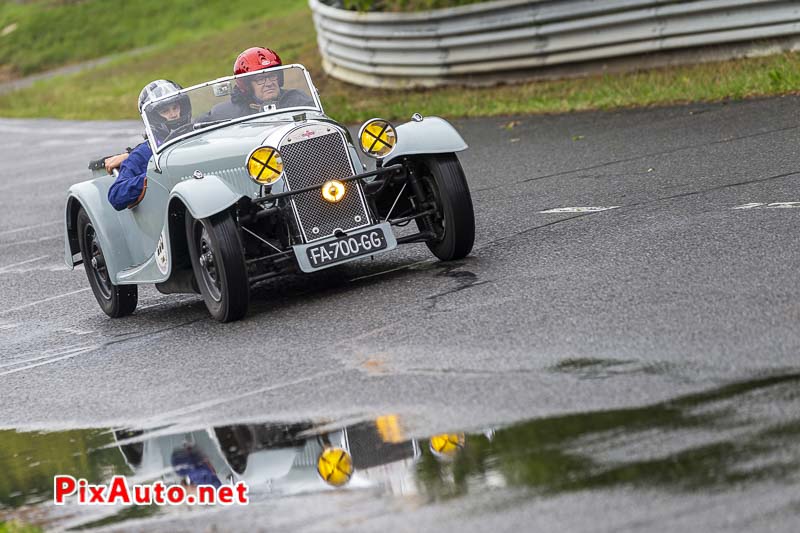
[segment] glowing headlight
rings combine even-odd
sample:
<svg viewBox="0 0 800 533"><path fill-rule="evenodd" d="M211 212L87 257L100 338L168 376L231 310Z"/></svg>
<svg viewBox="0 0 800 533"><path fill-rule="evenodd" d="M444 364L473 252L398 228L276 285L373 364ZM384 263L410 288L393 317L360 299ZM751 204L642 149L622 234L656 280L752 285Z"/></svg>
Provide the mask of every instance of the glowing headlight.
<svg viewBox="0 0 800 533"><path fill-rule="evenodd" d="M345 187L342 182L335 180L326 181L322 186L321 191L323 199L331 203L337 203L345 196Z"/></svg>
<svg viewBox="0 0 800 533"><path fill-rule="evenodd" d="M347 483L350 479L353 472L352 459L348 452L341 448L327 448L320 454L317 464L318 473L326 483L338 487Z"/></svg>
<svg viewBox="0 0 800 533"><path fill-rule="evenodd" d="M269 185L276 182L282 176L283 170L283 163L281 155L277 149L267 146L262 146L252 151L248 157L246 165L248 173L255 182L261 185Z"/></svg>
<svg viewBox="0 0 800 533"><path fill-rule="evenodd" d="M381 119L371 119L362 126L358 134L360 147L364 153L372 157L379 158L387 156L395 147L397 140L395 129L389 122Z"/></svg>

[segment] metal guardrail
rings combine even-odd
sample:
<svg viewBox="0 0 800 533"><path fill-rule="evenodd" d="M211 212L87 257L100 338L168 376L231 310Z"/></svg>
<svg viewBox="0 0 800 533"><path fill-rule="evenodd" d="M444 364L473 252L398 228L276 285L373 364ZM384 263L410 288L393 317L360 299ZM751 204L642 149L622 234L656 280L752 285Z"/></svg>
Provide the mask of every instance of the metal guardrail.
<svg viewBox="0 0 800 533"><path fill-rule="evenodd" d="M334 8L315 0L309 0L325 69L331 76L364 86L383 87L435 86L455 82L481 83L484 78L506 72L534 72L543 67L591 62L660 52L800 36L800 0L502 0L418 13L361 13Z"/></svg>

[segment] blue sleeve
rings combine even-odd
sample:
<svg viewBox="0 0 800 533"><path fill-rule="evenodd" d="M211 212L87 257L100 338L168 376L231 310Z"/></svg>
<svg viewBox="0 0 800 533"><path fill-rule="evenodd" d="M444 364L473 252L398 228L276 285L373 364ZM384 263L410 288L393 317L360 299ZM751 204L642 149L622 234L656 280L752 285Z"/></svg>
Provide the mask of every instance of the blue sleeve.
<svg viewBox="0 0 800 533"><path fill-rule="evenodd" d="M150 145L146 142L137 146L120 166L119 175L111 186L108 193L108 200L117 211L123 210L135 202L139 197L144 187L148 163L152 155Z"/></svg>

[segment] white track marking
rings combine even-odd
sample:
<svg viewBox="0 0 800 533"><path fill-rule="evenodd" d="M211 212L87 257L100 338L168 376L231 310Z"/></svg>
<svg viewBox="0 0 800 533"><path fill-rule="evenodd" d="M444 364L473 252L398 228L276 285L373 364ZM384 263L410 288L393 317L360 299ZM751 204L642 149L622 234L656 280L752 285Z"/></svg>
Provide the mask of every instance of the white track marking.
<svg viewBox="0 0 800 533"><path fill-rule="evenodd" d="M775 203L771 203L767 205L767 208L800 208L800 202L779 202Z"/></svg>
<svg viewBox="0 0 800 533"><path fill-rule="evenodd" d="M0 248L7 248L13 246L21 245L26 244L33 244L48 241L50 240L63 239L63 235L54 235L35 239L5 243L0 243Z"/></svg>
<svg viewBox="0 0 800 533"><path fill-rule="evenodd" d="M1 364L0 365L0 369L5 368L13 367L47 359L66 355L70 355L78 351L83 350L87 346L78 346L80 347L75 347L63 349L57 349L45 351L42 355L37 356Z"/></svg>
<svg viewBox="0 0 800 533"><path fill-rule="evenodd" d="M0 269L0 275L11 274L25 274L35 272L63 272L71 270L66 265L60 264L47 263L47 264L39 266L33 266L29 268L14 268Z"/></svg>
<svg viewBox="0 0 800 533"><path fill-rule="evenodd" d="M153 425L161 424L160 421L178 418L209 409L226 403L230 403L244 398L298 385L330 376L337 376L341 374L342 370L339 369L331 371L325 371L312 375L285 382L267 386L253 390L229 396L192 404L169 411L159 413L155 418Z"/></svg>
<svg viewBox="0 0 800 533"><path fill-rule="evenodd" d="M598 212L615 209L616 209L622 206L590 206L586 207L567 207L557 208L541 211L538 213L545 214L570 213L587 213Z"/></svg>
<svg viewBox="0 0 800 533"><path fill-rule="evenodd" d="M0 267L0 273L4 272L15 267L30 263L36 262L49 257L48 255L45 255L34 258L20 262L7 265Z"/></svg>
<svg viewBox="0 0 800 533"><path fill-rule="evenodd" d="M60 220L54 222L44 223L8 230L0 231L0 235L5 235L38 228L51 226L61 224Z"/></svg>
<svg viewBox="0 0 800 533"><path fill-rule="evenodd" d="M800 208L800 201L789 201L787 202L759 203L749 203L733 207L732 209L736 210L757 209L779 209L796 208Z"/></svg>
<svg viewBox="0 0 800 533"><path fill-rule="evenodd" d="M71 358L84 353L90 352L98 348L97 344L77 349L66 354L48 359L47 360L3 372L0 372L0 377L11 374L27 370Z"/></svg>
<svg viewBox="0 0 800 533"><path fill-rule="evenodd" d="M91 287L85 288L54 296L45 299L32 302L24 305L9 309L5 310L0 310L0 316L10 313L14 312L46 302L80 293L91 290Z"/></svg>

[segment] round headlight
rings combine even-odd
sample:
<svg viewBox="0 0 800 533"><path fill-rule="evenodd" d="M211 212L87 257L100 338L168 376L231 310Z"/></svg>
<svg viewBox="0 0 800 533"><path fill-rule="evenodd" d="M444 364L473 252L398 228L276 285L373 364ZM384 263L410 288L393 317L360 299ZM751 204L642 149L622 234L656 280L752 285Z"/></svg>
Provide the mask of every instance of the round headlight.
<svg viewBox="0 0 800 533"><path fill-rule="evenodd" d="M338 487L347 483L351 478L353 471L352 460L348 452L341 448L326 448L319 456L317 465L318 473L326 483Z"/></svg>
<svg viewBox="0 0 800 533"><path fill-rule="evenodd" d="M341 182L337 180L331 180L324 183L321 189L321 192L323 199L330 203L337 203L345 196L345 185Z"/></svg>
<svg viewBox="0 0 800 533"><path fill-rule="evenodd" d="M458 451L464 447L465 441L465 436L462 432L455 434L444 434L436 435L430 438L430 449L437 456L445 458L454 456Z"/></svg>
<svg viewBox="0 0 800 533"><path fill-rule="evenodd" d="M359 131L359 143L362 150L366 154L372 157L379 158L386 157L395 147L397 140L395 129L389 122L381 119L372 119L363 124Z"/></svg>
<svg viewBox="0 0 800 533"><path fill-rule="evenodd" d="M281 155L277 149L267 146L263 146L255 149L249 154L246 165L248 173L255 182L261 185L269 185L276 182L283 175L283 163Z"/></svg>

